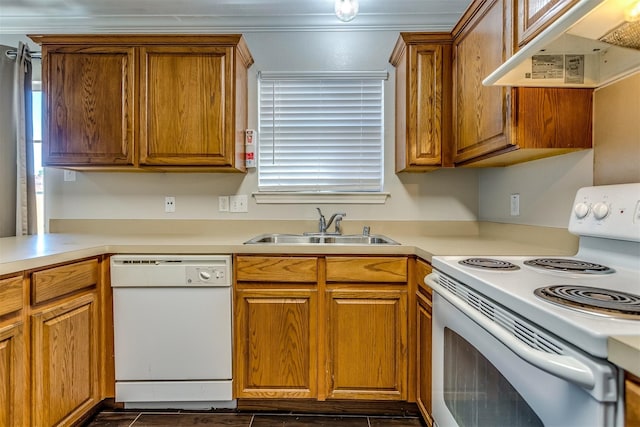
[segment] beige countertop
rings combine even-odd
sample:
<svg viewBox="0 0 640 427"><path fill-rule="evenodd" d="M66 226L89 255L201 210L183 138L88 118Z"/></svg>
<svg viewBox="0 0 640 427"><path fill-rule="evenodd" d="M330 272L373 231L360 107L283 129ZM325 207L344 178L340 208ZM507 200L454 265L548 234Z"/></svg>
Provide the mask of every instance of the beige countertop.
<svg viewBox="0 0 640 427"><path fill-rule="evenodd" d="M544 227L481 222L353 221L345 225L344 234L360 234L364 225L371 226L371 234L382 234L400 243L400 245L243 245L245 241L263 233L298 233L314 230L316 221L170 220L58 220L51 223L52 234L0 239L0 276L86 257L109 253L170 253L174 254L197 253L224 254L252 253L279 254L355 254L416 255L429 261L433 255L570 255L576 254L578 239L563 229ZM609 342L609 360L640 377L640 336L634 337L610 337Z"/></svg>
<svg viewBox="0 0 640 427"><path fill-rule="evenodd" d="M637 336L614 336L608 338L608 360L636 376L640 377L640 329Z"/></svg>
<svg viewBox="0 0 640 427"><path fill-rule="evenodd" d="M370 226L372 234L383 234L400 243L400 245L270 245L266 244L244 245L245 241L263 233L300 233L314 229L316 221L290 221L146 220L68 220L51 223L54 233L35 236L28 236L0 239L0 275L26 270L85 257L108 253L205 253L226 254L249 253L324 254L389 254L416 255L429 261L433 255L573 255L577 247L577 239L562 229L506 224L463 222L352 221L345 229L345 234L359 234L363 224Z"/></svg>

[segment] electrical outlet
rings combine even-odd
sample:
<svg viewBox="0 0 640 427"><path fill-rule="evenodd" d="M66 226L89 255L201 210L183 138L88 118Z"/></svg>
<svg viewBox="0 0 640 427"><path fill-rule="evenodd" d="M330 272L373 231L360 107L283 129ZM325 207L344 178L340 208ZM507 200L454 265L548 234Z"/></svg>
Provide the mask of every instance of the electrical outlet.
<svg viewBox="0 0 640 427"><path fill-rule="evenodd" d="M230 212L248 212L248 199L247 195L236 195L234 196L230 196L229 201Z"/></svg>
<svg viewBox="0 0 640 427"><path fill-rule="evenodd" d="M218 199L218 208L219 212L229 212L229 196L219 196Z"/></svg>
<svg viewBox="0 0 640 427"><path fill-rule="evenodd" d="M518 194L511 194L510 197L510 212L511 216L519 216L520 214L520 195Z"/></svg>
<svg viewBox="0 0 640 427"><path fill-rule="evenodd" d="M175 198L176 197L168 196L166 197L165 198L165 212L172 213L170 212L175 212L176 205Z"/></svg>

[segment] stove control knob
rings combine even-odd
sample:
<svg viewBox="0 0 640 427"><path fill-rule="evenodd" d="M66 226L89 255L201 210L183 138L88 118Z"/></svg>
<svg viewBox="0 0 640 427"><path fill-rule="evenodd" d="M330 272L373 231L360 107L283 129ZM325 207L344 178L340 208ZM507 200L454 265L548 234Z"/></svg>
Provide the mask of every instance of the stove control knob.
<svg viewBox="0 0 640 427"><path fill-rule="evenodd" d="M590 210L590 206L586 203L582 202L575 205L574 210L575 215L578 219L582 219L586 217L589 214Z"/></svg>
<svg viewBox="0 0 640 427"><path fill-rule="evenodd" d="M610 212L609 207L608 205L602 202L598 202L593 206L593 210L594 216L597 220L601 220L608 216Z"/></svg>

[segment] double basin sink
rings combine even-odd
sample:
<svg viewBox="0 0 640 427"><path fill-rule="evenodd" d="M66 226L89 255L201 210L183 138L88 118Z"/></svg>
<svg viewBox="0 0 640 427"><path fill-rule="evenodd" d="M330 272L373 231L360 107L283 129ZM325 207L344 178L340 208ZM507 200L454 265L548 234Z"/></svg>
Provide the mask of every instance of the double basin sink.
<svg viewBox="0 0 640 427"><path fill-rule="evenodd" d="M277 244L286 245L309 244L355 245L399 245L399 243L383 235L335 235L318 233L316 234L265 234L257 236L243 243L246 244Z"/></svg>

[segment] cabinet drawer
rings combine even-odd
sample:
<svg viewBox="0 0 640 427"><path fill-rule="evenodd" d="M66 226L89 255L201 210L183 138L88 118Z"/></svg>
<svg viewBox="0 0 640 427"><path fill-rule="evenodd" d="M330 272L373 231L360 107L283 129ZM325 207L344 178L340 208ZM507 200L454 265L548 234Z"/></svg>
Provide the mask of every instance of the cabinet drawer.
<svg viewBox="0 0 640 427"><path fill-rule="evenodd" d="M23 285L22 275L7 278L0 280L0 316L20 310L23 306L23 300L22 283Z"/></svg>
<svg viewBox="0 0 640 427"><path fill-rule="evenodd" d="M317 283L318 262L316 257L282 257L238 256L236 259L236 281L270 282Z"/></svg>
<svg viewBox="0 0 640 427"><path fill-rule="evenodd" d="M365 282L369 283L374 282L407 282L407 257L326 257L326 278L327 282Z"/></svg>
<svg viewBox="0 0 640 427"><path fill-rule="evenodd" d="M36 304L54 298L85 288L93 286L97 284L99 276L99 264L97 259L93 259L43 270L32 273L32 302Z"/></svg>

